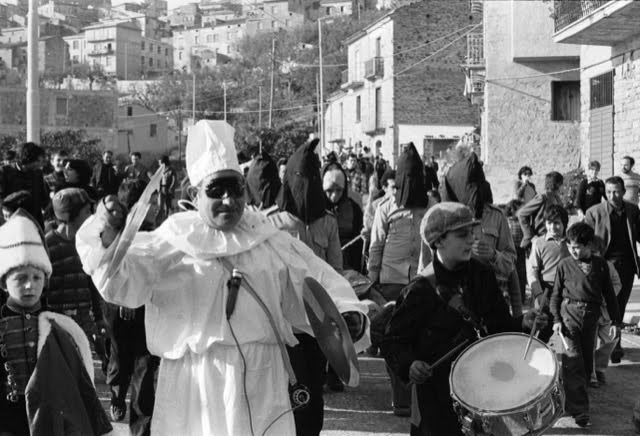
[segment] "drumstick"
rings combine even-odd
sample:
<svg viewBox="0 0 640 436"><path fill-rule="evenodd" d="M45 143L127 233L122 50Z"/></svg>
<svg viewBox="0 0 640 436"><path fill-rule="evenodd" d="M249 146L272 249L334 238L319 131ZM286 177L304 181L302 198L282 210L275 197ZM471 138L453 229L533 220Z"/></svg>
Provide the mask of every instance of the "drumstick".
<svg viewBox="0 0 640 436"><path fill-rule="evenodd" d="M359 235L353 239L345 244L345 245L341 247L341 250L345 250L345 249L359 241L360 239L364 239L362 235Z"/></svg>
<svg viewBox="0 0 640 436"><path fill-rule="evenodd" d="M523 360L525 360L530 348L532 341L533 338L536 333L537 327L537 319L534 319L534 321L527 343L523 357Z"/></svg>
<svg viewBox="0 0 640 436"><path fill-rule="evenodd" d="M470 340L466 339L465 340L448 352L431 365L431 370L435 369L444 363L448 360L456 353L461 349L466 346L469 341Z"/></svg>
<svg viewBox="0 0 640 436"><path fill-rule="evenodd" d="M565 350L569 350L569 347L564 336L561 331L559 331L559 335L563 344L565 348Z"/></svg>

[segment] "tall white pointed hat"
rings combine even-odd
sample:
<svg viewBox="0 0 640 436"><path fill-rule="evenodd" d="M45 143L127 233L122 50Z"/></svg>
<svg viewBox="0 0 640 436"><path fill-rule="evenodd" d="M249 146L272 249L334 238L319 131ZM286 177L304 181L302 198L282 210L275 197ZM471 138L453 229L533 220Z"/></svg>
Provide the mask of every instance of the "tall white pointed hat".
<svg viewBox="0 0 640 436"><path fill-rule="evenodd" d="M225 121L215 120L200 120L190 129L186 147L186 166L191 185L196 186L206 178L216 172L223 170L234 170L242 174L238 160L234 140L235 129Z"/></svg>
<svg viewBox="0 0 640 436"><path fill-rule="evenodd" d="M10 217L7 222L0 227L0 278L4 277L11 269L21 266L30 265L38 268L44 271L47 277L51 277L52 267L47 251L45 247L44 236L38 225L29 214L21 208Z"/></svg>

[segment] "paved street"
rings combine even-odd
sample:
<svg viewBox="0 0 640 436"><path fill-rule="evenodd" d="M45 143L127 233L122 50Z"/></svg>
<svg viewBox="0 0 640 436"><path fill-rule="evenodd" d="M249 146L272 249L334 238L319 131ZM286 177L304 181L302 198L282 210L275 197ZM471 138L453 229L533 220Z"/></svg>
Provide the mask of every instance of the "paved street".
<svg viewBox="0 0 640 436"><path fill-rule="evenodd" d="M326 409L323 436L362 436L367 435L386 436L407 435L409 427L408 419L395 417L390 410L390 389L382 359L360 356L361 386L356 389L348 389L343 393L325 393ZM571 418L562 418L547 435L632 436L631 417L633 403L640 397L640 367L640 337L629 333L623 333L623 345L627 351L625 358L621 364L612 366L608 373L608 384L598 389L590 389L593 427L586 431L576 426ZM640 319L640 283L636 283L627 312L627 320L633 320L637 323ZM127 427L119 423L116 427L115 435L128 435ZM105 406L108 406L105 384L98 384ZM99 380L103 382L100 371L96 369Z"/></svg>

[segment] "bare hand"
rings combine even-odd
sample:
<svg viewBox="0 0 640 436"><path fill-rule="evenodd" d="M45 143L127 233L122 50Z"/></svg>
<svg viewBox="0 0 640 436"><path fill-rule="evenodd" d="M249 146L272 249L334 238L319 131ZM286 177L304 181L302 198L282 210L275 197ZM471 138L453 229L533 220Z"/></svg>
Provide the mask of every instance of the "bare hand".
<svg viewBox="0 0 640 436"><path fill-rule="evenodd" d="M124 226L127 214L127 210L125 206L120 203L117 197L113 195L109 195L101 200L98 205L96 212L97 218L104 222L104 228L100 235L101 237L102 243L105 248L110 246L116 238L119 232Z"/></svg>
<svg viewBox="0 0 640 436"><path fill-rule="evenodd" d="M478 240L473 243L472 248L472 253L476 256L482 259L493 259L495 255L496 250L492 247L486 241L482 240Z"/></svg>
<svg viewBox="0 0 640 436"><path fill-rule="evenodd" d="M121 306L119 309L120 318L126 321L134 320L135 316L135 309L126 308Z"/></svg>
<svg viewBox="0 0 640 436"><path fill-rule="evenodd" d="M553 324L553 330L555 334L560 335L562 334L562 324L557 322Z"/></svg>
<svg viewBox="0 0 640 436"><path fill-rule="evenodd" d="M422 384L428 380L432 375L432 370L430 366L425 362L416 360L412 364L409 371L409 378L412 383L417 384Z"/></svg>
<svg viewBox="0 0 640 436"><path fill-rule="evenodd" d="M617 337L620 329L614 323L610 328L610 336L613 337Z"/></svg>

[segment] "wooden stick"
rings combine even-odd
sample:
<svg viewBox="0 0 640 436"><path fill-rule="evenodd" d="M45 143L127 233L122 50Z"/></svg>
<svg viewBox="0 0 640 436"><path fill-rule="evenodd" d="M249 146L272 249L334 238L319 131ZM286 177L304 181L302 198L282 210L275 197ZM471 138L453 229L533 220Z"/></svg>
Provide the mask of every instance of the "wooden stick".
<svg viewBox="0 0 640 436"><path fill-rule="evenodd" d="M537 319L535 319L531 330L529 336L525 350L523 357L523 360L526 360L526 357L529 351L530 347L532 343L532 340L537 331Z"/></svg>
<svg viewBox="0 0 640 436"><path fill-rule="evenodd" d="M341 247L341 250L345 250L345 249L359 241L360 239L364 239L362 235L359 235Z"/></svg>
<svg viewBox="0 0 640 436"><path fill-rule="evenodd" d="M453 355L459 351L468 344L469 340L465 339L464 341L455 347L440 358L432 365L431 366L432 371L450 359Z"/></svg>
<svg viewBox="0 0 640 436"><path fill-rule="evenodd" d="M565 350L569 350L569 347L564 336L560 330L559 335L563 344L565 348Z"/></svg>

